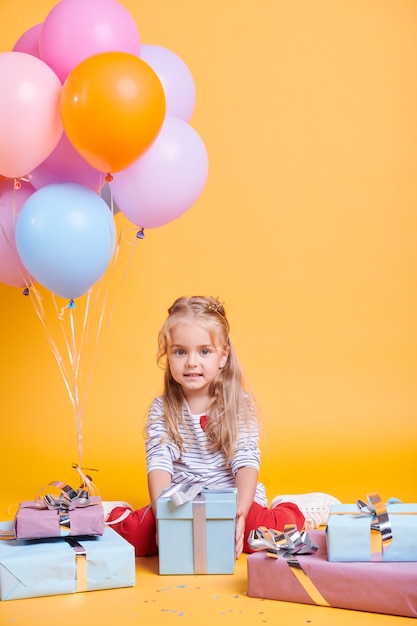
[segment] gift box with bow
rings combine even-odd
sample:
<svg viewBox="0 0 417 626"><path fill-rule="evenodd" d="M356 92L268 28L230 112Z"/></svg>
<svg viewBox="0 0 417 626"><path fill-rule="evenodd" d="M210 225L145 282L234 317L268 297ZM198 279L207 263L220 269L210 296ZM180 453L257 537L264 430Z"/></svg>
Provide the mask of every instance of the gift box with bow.
<svg viewBox="0 0 417 626"><path fill-rule="evenodd" d="M82 472L78 465L73 465L81 477L81 484L78 489L74 489L66 483L59 481L52 482L42 489L35 500L21 502L16 513L14 523L14 531L17 539L34 539L70 536L89 535L93 536L102 535L105 527L103 508L100 496L96 495L97 491L90 477Z"/></svg>
<svg viewBox="0 0 417 626"><path fill-rule="evenodd" d="M72 537L36 540L1 539L13 534L13 522L0 522L0 598L2 601L28 598L133 586L135 582L135 559L133 546L110 528L106 528L102 536L91 537Z"/></svg>
<svg viewBox="0 0 417 626"><path fill-rule="evenodd" d="M332 505L326 531L328 557L330 561L350 562L381 561L387 562L402 561L417 561L417 504L407 504L396 501L383 502L377 492L368 495L367 502L359 499L356 504L340 504Z"/></svg>
<svg viewBox="0 0 417 626"><path fill-rule="evenodd" d="M165 491L157 500L156 515L158 523L159 574L230 574L234 572L235 560L235 526L237 506L237 488L206 489L199 485L177 485Z"/></svg>
<svg viewBox="0 0 417 626"><path fill-rule="evenodd" d="M417 617L417 570L416 563L408 562L352 563L330 562L327 557L325 530L310 530L308 540L295 530L284 540L278 532L279 542L271 541L271 533L267 533L267 540L262 547L262 534L254 537L253 548L258 550L247 557L248 585L248 596L274 600L411 617Z"/></svg>

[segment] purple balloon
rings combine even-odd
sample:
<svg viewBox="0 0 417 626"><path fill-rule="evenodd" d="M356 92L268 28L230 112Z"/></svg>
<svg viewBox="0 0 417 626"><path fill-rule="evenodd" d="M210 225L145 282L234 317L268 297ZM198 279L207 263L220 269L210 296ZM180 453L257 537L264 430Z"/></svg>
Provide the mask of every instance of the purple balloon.
<svg viewBox="0 0 417 626"><path fill-rule="evenodd" d="M39 39L42 23L33 26L23 33L14 46L13 51L22 52L29 54L38 58L40 58L39 47Z"/></svg>
<svg viewBox="0 0 417 626"><path fill-rule="evenodd" d="M179 118L187 122L190 120L195 107L196 93L194 81L191 72L183 60L172 51L161 46L148 44L143 44L141 50L141 58L154 70L161 82L165 93L167 115Z"/></svg>
<svg viewBox="0 0 417 626"><path fill-rule="evenodd" d="M169 223L187 211L196 201L202 192L208 176L208 157L205 145L196 131L184 121L173 117L166 117L162 129L154 142L144 155L123 171L115 173L110 188L121 212L134 224L141 228L154 228Z"/></svg>

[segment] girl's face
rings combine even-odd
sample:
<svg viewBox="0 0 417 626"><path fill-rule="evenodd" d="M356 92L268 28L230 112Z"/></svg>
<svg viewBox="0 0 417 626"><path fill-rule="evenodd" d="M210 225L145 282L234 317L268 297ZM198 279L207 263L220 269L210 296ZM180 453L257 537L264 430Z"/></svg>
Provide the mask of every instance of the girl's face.
<svg viewBox="0 0 417 626"><path fill-rule="evenodd" d="M168 362L171 374L174 379L182 388L186 400L207 395L210 385L215 379L219 371L226 363L229 352L214 344L210 334L207 329L192 320L179 323L172 329L167 347Z"/></svg>

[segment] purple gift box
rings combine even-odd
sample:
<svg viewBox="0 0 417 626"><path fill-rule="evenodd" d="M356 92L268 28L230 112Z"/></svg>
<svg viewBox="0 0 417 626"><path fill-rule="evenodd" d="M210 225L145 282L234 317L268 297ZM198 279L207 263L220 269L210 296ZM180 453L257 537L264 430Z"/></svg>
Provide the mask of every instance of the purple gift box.
<svg viewBox="0 0 417 626"><path fill-rule="evenodd" d="M91 496L88 506L80 506L76 501L71 510L49 509L45 506L40 506L39 501L28 501L20 503L14 522L16 539L38 539L71 536L101 536L105 530L104 513L100 496Z"/></svg>
<svg viewBox="0 0 417 626"><path fill-rule="evenodd" d="M325 606L410 617L417 617L417 562L328 562L325 531L309 531L310 539L319 546L317 552L309 555L297 555L297 560L300 567L292 567L284 557L275 558L267 555L266 551L255 552L247 557L248 579L248 596L282 601Z"/></svg>

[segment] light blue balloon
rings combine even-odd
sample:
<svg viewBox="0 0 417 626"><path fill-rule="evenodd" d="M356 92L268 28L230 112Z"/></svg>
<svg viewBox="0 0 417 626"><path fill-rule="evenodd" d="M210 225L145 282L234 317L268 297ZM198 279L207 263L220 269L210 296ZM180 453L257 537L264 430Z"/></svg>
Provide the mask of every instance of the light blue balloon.
<svg viewBox="0 0 417 626"><path fill-rule="evenodd" d="M45 186L33 193L22 207L16 222L15 233L16 247L22 263L35 280L56 294L65 298L73 299L87 292L103 274L107 268L114 253L116 238L116 230L113 216L106 203L98 194L86 187L73 183L64 183Z"/></svg>

